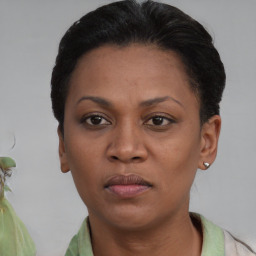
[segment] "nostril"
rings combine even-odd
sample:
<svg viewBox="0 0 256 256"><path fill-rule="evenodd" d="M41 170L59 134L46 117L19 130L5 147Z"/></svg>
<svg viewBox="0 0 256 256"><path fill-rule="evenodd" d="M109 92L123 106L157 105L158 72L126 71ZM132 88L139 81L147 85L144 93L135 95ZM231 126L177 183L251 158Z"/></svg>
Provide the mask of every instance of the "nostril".
<svg viewBox="0 0 256 256"><path fill-rule="evenodd" d="M142 158L138 156L130 158L131 162L132 161L136 160L134 161L139 160ZM111 156L111 159L114 160L121 160L119 157L115 156Z"/></svg>

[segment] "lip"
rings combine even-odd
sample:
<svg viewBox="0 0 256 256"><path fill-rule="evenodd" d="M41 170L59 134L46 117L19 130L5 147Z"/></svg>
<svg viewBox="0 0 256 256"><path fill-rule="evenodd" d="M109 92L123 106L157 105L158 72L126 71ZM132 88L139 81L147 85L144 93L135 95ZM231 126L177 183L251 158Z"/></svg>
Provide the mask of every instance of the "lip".
<svg viewBox="0 0 256 256"><path fill-rule="evenodd" d="M137 175L117 175L108 180L104 187L107 191L121 198L130 198L135 197L142 194L143 193L152 188L152 184L146 181L141 177Z"/></svg>

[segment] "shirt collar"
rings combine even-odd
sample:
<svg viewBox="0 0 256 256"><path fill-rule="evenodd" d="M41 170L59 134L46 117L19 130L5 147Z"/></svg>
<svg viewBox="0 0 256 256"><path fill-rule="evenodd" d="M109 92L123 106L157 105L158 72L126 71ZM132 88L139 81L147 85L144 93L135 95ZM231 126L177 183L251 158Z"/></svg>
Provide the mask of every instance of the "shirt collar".
<svg viewBox="0 0 256 256"><path fill-rule="evenodd" d="M205 218L201 215L195 213L191 213L190 216L193 218L195 218L201 222L202 229L203 235L203 243L201 256L225 256L224 234L221 228L217 226ZM93 252L92 248L90 232L89 221L88 216L84 221L78 233L72 240L70 244L67 252L64 256L71 256L75 255L82 256L93 256Z"/></svg>

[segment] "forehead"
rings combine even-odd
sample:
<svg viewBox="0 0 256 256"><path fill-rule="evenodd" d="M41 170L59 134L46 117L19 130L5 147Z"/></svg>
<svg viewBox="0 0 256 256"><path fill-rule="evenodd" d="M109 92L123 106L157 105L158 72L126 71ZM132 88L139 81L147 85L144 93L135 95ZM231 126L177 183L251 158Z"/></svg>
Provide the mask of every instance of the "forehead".
<svg viewBox="0 0 256 256"><path fill-rule="evenodd" d="M107 96L111 94L112 99L115 95L117 99L132 96L141 100L147 100L147 98L162 97L169 93L173 96L181 98L186 96L195 97L190 88L189 79L187 75L183 64L178 54L172 51L164 51L153 45L148 45L132 44L132 45L121 47L110 45L104 46L93 50L84 55L78 62L76 67L71 77L70 84L70 92L74 98L81 97L81 94Z"/></svg>
<svg viewBox="0 0 256 256"><path fill-rule="evenodd" d="M83 73L87 69L88 71L95 68L100 69L101 73L106 71L106 75L110 71L112 67L115 68L118 66L118 70L127 69L127 71L131 71L135 66L139 73L139 71L151 70L151 73L143 75L152 76L156 73L152 73L152 72L161 70L165 72L169 73L170 69L174 69L186 76L185 68L180 58L176 52L168 50L163 50L154 45L133 44L126 46L106 45L92 50L87 53L79 59L75 69L72 75L72 77L78 76L83 68ZM103 64L110 64L106 65Z"/></svg>

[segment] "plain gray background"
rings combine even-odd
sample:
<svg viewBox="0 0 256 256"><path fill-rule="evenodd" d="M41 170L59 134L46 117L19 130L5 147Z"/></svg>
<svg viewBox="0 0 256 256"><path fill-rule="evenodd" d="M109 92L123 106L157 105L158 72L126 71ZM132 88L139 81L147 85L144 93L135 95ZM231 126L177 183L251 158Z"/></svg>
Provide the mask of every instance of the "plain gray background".
<svg viewBox="0 0 256 256"><path fill-rule="evenodd" d="M74 187L71 175L60 173L58 158L57 124L52 115L50 97L50 79L59 41L70 25L84 14L109 1L59 0L0 0L0 89L0 155L8 155L17 160L17 167L9 183L13 192L6 195L18 214L27 226L38 247L38 256L54 256L63 255L71 238L77 231L87 212ZM222 226L249 243L256 249L256 167L255 163L256 155L256 74L255 70L256 66L256 0L180 0L164 1L180 8L203 24L212 35L226 68L227 83L221 107L223 123L217 160L207 172L199 171L191 192L191 210L201 213L214 222ZM16 138L16 146L11 150L14 134Z"/></svg>

